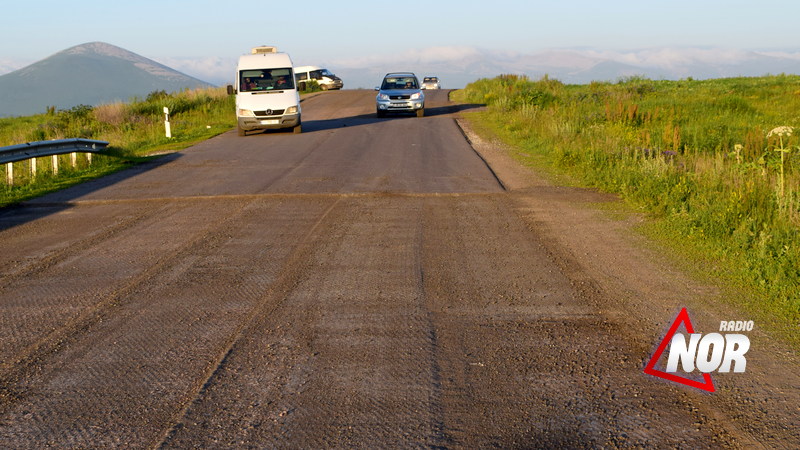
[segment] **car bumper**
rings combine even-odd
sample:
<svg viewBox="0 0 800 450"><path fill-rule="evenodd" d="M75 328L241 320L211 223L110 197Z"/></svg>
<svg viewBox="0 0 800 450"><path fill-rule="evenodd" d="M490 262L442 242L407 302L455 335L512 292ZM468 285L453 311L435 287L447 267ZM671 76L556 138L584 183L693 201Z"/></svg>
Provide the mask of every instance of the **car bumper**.
<svg viewBox="0 0 800 450"><path fill-rule="evenodd" d="M238 116L238 125L240 129L248 131L260 129L272 129L293 128L301 123L301 117L299 113L297 114L288 114L280 116L252 117L254 116Z"/></svg>
<svg viewBox="0 0 800 450"><path fill-rule="evenodd" d="M378 110L388 112L396 111L403 112L415 111L424 108L424 100L378 100L376 106Z"/></svg>

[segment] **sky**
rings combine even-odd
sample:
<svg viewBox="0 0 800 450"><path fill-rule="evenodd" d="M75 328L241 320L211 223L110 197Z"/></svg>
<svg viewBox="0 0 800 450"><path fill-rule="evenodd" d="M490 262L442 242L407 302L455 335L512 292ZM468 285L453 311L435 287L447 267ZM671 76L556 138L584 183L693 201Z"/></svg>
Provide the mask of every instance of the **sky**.
<svg viewBox="0 0 800 450"><path fill-rule="evenodd" d="M208 81L214 81L228 71L232 73L236 58L256 45L274 45L291 55L296 65L348 66L393 61L402 69L403 59L418 55L446 59L476 50L501 54L532 54L549 49L580 49L608 52L667 47L694 47L751 50L799 50L800 34L793 23L800 15L800 1L794 0L640 0L636 1L594 0L513 1L501 0L364 1L360 0L231 2L226 0L141 0L126 2L90 0L40 0L34 3L2 0L0 23L0 74L12 71L78 44L96 41L110 43Z"/></svg>

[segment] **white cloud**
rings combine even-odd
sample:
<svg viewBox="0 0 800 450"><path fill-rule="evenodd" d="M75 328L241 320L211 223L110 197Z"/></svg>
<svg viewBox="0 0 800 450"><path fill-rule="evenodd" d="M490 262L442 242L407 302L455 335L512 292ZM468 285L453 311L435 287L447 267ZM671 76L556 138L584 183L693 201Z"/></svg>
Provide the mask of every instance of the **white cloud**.
<svg viewBox="0 0 800 450"><path fill-rule="evenodd" d="M706 48L656 48L630 51L610 51L588 50L582 52L588 56L604 60L609 60L634 66L643 67L669 69L675 69L695 64L730 65L739 64L752 59L759 54L753 52L734 49Z"/></svg>
<svg viewBox="0 0 800 450"><path fill-rule="evenodd" d="M158 62L195 78L214 84L220 85L231 82L234 77L237 62L236 58L211 57L197 58L190 58L173 57L153 59Z"/></svg>
<svg viewBox="0 0 800 450"><path fill-rule="evenodd" d="M797 60L800 60L800 51L765 51L760 53L767 56Z"/></svg>
<svg viewBox="0 0 800 450"><path fill-rule="evenodd" d="M24 61L4 59L0 59L0 75L12 72L19 69L31 64L31 61Z"/></svg>
<svg viewBox="0 0 800 450"><path fill-rule="evenodd" d="M360 68L391 65L406 65L421 64L444 63L456 61L461 61L469 59L475 59L483 57L485 52L474 47L464 46L439 46L420 49L410 49L397 53L378 54L370 55L354 58L349 58L339 59L331 61L331 65L335 65L344 68Z"/></svg>

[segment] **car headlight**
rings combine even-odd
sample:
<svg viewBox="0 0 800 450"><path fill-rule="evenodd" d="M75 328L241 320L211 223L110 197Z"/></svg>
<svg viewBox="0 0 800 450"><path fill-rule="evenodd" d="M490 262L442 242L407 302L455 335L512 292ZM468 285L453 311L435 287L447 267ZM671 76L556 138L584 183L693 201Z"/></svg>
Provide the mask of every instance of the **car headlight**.
<svg viewBox="0 0 800 450"><path fill-rule="evenodd" d="M285 110L285 114L296 114L298 111L298 107L296 106L290 106Z"/></svg>
<svg viewBox="0 0 800 450"><path fill-rule="evenodd" d="M419 99L424 97L423 93L419 92L412 94L410 98L413 100Z"/></svg>
<svg viewBox="0 0 800 450"><path fill-rule="evenodd" d="M378 99L381 100L389 100L389 95L387 94L382 93L378 95Z"/></svg>
<svg viewBox="0 0 800 450"><path fill-rule="evenodd" d="M238 112L238 116L243 117L254 117L255 115L252 110L244 109L239 109Z"/></svg>

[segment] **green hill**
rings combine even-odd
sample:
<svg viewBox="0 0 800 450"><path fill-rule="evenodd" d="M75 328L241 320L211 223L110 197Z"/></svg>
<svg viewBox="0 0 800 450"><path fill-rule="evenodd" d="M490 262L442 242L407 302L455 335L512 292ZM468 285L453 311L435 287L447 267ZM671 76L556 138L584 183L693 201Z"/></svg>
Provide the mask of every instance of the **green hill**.
<svg viewBox="0 0 800 450"><path fill-rule="evenodd" d="M92 42L67 49L19 70L0 76L0 117L23 116L44 113L49 105L60 109L66 109L82 104L95 105L117 101L126 101L134 97L143 97L154 91L174 92L187 88L210 86L209 83L196 79L136 54L115 46L100 42Z"/></svg>

